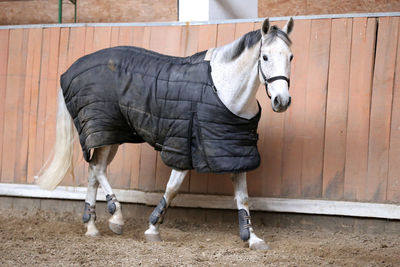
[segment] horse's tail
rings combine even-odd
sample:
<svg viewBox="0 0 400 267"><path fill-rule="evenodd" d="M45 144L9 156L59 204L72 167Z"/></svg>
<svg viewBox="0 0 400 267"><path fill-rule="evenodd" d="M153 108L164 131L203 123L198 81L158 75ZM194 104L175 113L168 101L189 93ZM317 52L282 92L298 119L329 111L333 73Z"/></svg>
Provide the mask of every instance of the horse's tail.
<svg viewBox="0 0 400 267"><path fill-rule="evenodd" d="M54 190L59 183L61 182L70 169L72 172L72 167L73 151L75 136L76 135L72 119L67 109L61 88L58 95L58 108L56 126L56 139L53 154L49 159L50 163L46 162L43 168L38 175L38 183L41 188L49 190Z"/></svg>

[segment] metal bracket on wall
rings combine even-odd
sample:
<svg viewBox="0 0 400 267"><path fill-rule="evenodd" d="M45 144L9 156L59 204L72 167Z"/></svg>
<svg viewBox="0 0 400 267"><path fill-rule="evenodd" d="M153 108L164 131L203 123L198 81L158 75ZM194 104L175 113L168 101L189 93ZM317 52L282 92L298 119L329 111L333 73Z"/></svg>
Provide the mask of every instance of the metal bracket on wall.
<svg viewBox="0 0 400 267"><path fill-rule="evenodd" d="M58 18L58 23L62 24L62 5L63 0L59 0ZM77 13L77 0L69 0L74 6L74 23L76 23Z"/></svg>

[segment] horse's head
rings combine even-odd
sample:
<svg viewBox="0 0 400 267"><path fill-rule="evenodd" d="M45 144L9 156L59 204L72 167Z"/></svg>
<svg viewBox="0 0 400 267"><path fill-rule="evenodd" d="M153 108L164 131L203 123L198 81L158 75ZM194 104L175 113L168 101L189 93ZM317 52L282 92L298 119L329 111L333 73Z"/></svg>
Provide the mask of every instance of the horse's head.
<svg viewBox="0 0 400 267"><path fill-rule="evenodd" d="M291 17L282 30L275 26L270 26L268 19L265 19L261 28L262 39L261 37L260 52L258 62L258 71L261 82L265 84L267 93L271 100L272 108L275 112L282 112L286 110L291 103L291 98L289 93L291 61L294 58L290 48L291 42L289 36L293 28L294 23Z"/></svg>

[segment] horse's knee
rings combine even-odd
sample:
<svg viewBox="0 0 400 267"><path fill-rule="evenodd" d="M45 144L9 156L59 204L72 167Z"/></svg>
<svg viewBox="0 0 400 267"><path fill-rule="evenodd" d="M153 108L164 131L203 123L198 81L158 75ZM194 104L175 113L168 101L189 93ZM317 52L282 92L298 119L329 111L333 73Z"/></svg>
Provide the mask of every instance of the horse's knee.
<svg viewBox="0 0 400 267"><path fill-rule="evenodd" d="M158 224L156 223L162 224L167 208L167 203L164 197L163 196L159 203L153 211L149 218L149 220L150 224L154 225Z"/></svg>

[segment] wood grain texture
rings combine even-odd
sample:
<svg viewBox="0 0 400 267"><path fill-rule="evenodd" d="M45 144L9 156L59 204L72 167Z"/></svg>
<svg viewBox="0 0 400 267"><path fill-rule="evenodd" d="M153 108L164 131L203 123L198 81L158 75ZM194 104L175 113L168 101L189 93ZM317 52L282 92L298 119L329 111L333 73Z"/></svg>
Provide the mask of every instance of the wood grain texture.
<svg viewBox="0 0 400 267"><path fill-rule="evenodd" d="M28 30L26 29L12 29L9 34L9 49L6 87L5 94L4 117L3 143L2 150L3 156L2 160L1 181L4 182L18 182L15 178L15 163L18 156L18 151L20 147L20 140L22 133L22 122L23 104L26 63L27 50Z"/></svg>
<svg viewBox="0 0 400 267"><path fill-rule="evenodd" d="M368 159L368 173L366 183L366 200L373 201L386 201L388 169L391 119L393 88L396 58L398 34L399 17L389 18L379 18L378 38L377 42L372 94L371 106L369 144Z"/></svg>
<svg viewBox="0 0 400 267"><path fill-rule="evenodd" d="M345 165L346 143L347 113L349 77L351 56L352 19L338 19L332 21L330 56L327 103L325 131L324 164L323 171L323 198L332 199L342 199L344 188L344 173Z"/></svg>
<svg viewBox="0 0 400 267"><path fill-rule="evenodd" d="M307 79L307 88L304 126L305 126L302 162L302 175L301 186L302 196L308 198L320 198L322 195L322 183L323 155L324 141L325 119L326 104L327 84L329 61L329 49L330 43L331 19L325 19L323 20L313 20L311 26L311 30Z"/></svg>
<svg viewBox="0 0 400 267"><path fill-rule="evenodd" d="M8 65L9 43L9 30L0 30L0 174L2 171L3 146L4 124L4 116L5 96L7 84L7 77L8 77L7 73ZM0 176L0 181L2 180Z"/></svg>
<svg viewBox="0 0 400 267"><path fill-rule="evenodd" d="M309 61L309 50L311 30L311 20L304 20L300 21L296 21L296 28L292 34L292 39L293 43L292 50L294 57L292 64L291 83L290 93L292 97L292 103L290 107L286 112L285 117L285 127L282 157L283 161L282 166L282 172L280 196L289 197L300 197L301 193L302 164L303 152L303 142L306 129L304 124L305 118L306 97L307 87L306 79Z"/></svg>
<svg viewBox="0 0 400 267"><path fill-rule="evenodd" d="M354 18L353 23L350 75L348 109L347 131L346 142L346 161L344 185L344 198L347 200L365 200L366 178L367 173L368 153L369 117L372 84L372 80L375 49L376 31L377 23L375 18Z"/></svg>
<svg viewBox="0 0 400 267"><path fill-rule="evenodd" d="M393 90L393 96L391 122L391 126L389 152L389 166L387 188L387 202L393 202L400 203L400 139L400 26L399 28L398 38L397 45L396 66L395 73L395 78Z"/></svg>
<svg viewBox="0 0 400 267"><path fill-rule="evenodd" d="M400 35L400 18L379 18L379 27L375 18L353 18L325 20L300 20L295 22L295 28L292 35L294 59L292 64L291 87L292 105L285 114L273 114L263 86L259 88L257 96L263 108L263 112L259 127L259 148L263 163L260 168L248 174L248 188L251 196L329 199L400 203L400 164L398 155L400 151L400 79ZM259 23L239 23L239 24L138 27L89 27L0 30L0 182L35 183L33 178L51 153L54 140L59 77L78 57L112 45L135 45L171 55L187 56L206 49L228 43L248 32L259 27ZM121 146L109 170L110 182L115 188L151 191L164 191L171 170L162 163L153 148L148 145L125 144ZM199 174L192 171L182 186L181 192L199 193L232 194L233 188L229 175ZM82 158L81 146L77 143L75 161L76 181L67 178L62 184L85 186L87 177L87 164ZM277 22L282 26L285 22Z"/></svg>
<svg viewBox="0 0 400 267"><path fill-rule="evenodd" d="M38 28L36 29L29 29L28 33L27 50L28 48L27 55L25 77L24 99L22 125L22 135L20 139L20 148L16 162L16 180L20 182L29 183L33 183L34 180L33 173L29 173L29 163L30 151L32 151L35 143L36 129L36 106L32 106L32 103L37 104L37 98L39 85L40 65L40 60L42 41L42 29Z"/></svg>

